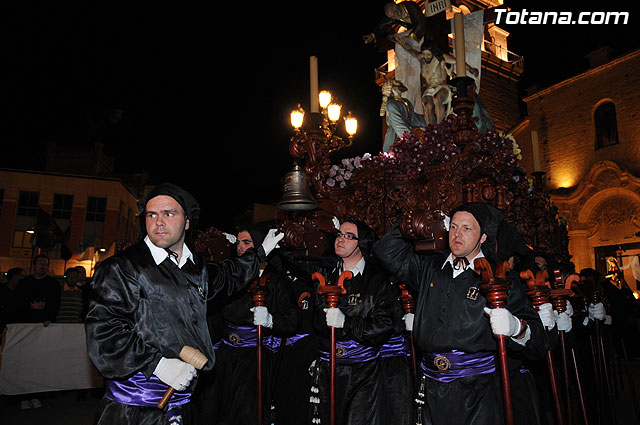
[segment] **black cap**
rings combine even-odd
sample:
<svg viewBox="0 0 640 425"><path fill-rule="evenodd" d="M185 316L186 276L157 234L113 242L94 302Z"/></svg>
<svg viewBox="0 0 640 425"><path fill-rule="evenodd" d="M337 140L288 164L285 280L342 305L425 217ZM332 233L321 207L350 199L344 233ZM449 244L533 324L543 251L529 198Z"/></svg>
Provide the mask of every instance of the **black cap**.
<svg viewBox="0 0 640 425"><path fill-rule="evenodd" d="M178 202L183 209L186 218L190 223L189 229L186 235L190 235L190 231L196 227L200 211L199 205L195 199L190 193L179 187L170 183L162 183L153 188L138 201L138 205L140 220L140 239L146 237L146 229L144 213L148 202L152 199L158 196L169 196Z"/></svg>
<svg viewBox="0 0 640 425"><path fill-rule="evenodd" d="M245 231L249 233L251 237L254 247L257 248L262 245L263 241L266 236L266 232L260 225L254 224L249 224L247 225L239 226L237 232L239 233Z"/></svg>
<svg viewBox="0 0 640 425"><path fill-rule="evenodd" d="M359 220L350 218L343 219L343 223L348 222L356 225L358 232L358 246L363 256L366 260L370 259L372 252L373 245L377 240L378 238L375 232L365 223Z"/></svg>
<svg viewBox="0 0 640 425"><path fill-rule="evenodd" d="M527 246L522 236L513 225L505 221L503 221L499 229L497 237L497 261L505 261L514 256L518 256L522 257L533 252L532 249Z"/></svg>
<svg viewBox="0 0 640 425"><path fill-rule="evenodd" d="M497 261L497 237L499 228L503 221L504 217L503 212L489 204L478 202L470 202L472 203L462 204L451 211L451 219L457 212L464 211L472 214L480 226L481 234L486 234L487 238L482 245L482 250L485 256L491 261Z"/></svg>

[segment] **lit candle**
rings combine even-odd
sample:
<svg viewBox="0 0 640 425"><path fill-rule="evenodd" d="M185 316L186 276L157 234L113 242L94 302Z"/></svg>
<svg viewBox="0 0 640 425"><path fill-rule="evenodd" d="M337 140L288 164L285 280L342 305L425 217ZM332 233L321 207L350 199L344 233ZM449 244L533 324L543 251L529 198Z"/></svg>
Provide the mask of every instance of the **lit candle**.
<svg viewBox="0 0 640 425"><path fill-rule="evenodd" d="M534 165L534 170L535 172L542 171L541 169L540 156L539 147L538 134L537 130L532 130L531 133L532 142L532 146Z"/></svg>
<svg viewBox="0 0 640 425"><path fill-rule="evenodd" d="M313 113L319 113L319 104L318 81L318 66L317 57L311 55L310 60L310 111Z"/></svg>
<svg viewBox="0 0 640 425"><path fill-rule="evenodd" d="M454 33L455 50L456 60L456 77L465 77L466 75L465 43L464 34L464 21L462 12L457 12L454 16Z"/></svg>

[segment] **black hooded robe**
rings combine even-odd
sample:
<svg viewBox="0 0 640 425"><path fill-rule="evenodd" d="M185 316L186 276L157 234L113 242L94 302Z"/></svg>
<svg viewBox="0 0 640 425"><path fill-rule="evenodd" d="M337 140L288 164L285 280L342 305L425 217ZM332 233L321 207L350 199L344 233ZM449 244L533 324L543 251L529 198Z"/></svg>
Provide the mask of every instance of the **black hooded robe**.
<svg viewBox="0 0 640 425"><path fill-rule="evenodd" d="M218 361L213 371L213 393L216 399L203 402L213 403L213 418L203 418L203 424L208 423L220 425L240 425L254 423L257 417L257 354L255 342L252 346L247 347L234 344L234 325L252 329L255 338L255 327L253 323L253 313L249 310L255 305L250 292L240 291L232 296L228 303L221 308L221 315L225 328L224 339L217 350ZM262 374L264 423L270 423L271 390L273 376L278 354L282 346L276 347L271 342L279 343L295 333L300 323L300 316L294 302L292 289L289 280L268 266L263 273L270 277L267 286L266 306L273 319L273 325L271 329L263 327Z"/></svg>
<svg viewBox="0 0 640 425"><path fill-rule="evenodd" d="M372 261L367 261L363 273L343 282L347 293L340 296L338 307L346 316L343 328L336 328L336 349L337 353L336 376L336 412L335 416L337 425L381 425L377 398L385 396L378 378L380 360L377 357L371 360L343 363L339 356L341 343L348 341L355 341L365 347L371 347L376 351L389 337L394 329L393 318L394 298L388 278L385 272ZM328 361L317 358L314 370L314 382L320 392L310 394L318 398L317 413L323 423L329 423L330 365ZM314 301L314 329L318 337L319 350L327 355L330 351L330 331L326 324L326 317L324 310L327 306L324 296L318 294L319 284L314 281L315 285L311 295ZM309 276L311 272L318 271L324 276L327 282L337 282L340 269L340 260L336 258L332 264L330 260L323 265L310 263L305 264L307 271L306 280L310 281Z"/></svg>
<svg viewBox="0 0 640 425"><path fill-rule="evenodd" d="M206 265L194 254L195 263L189 260L181 269L168 258L157 266L145 242L141 240L126 250L104 261L97 269L92 282L93 294L86 320L87 343L88 353L93 363L105 379L120 381L141 373L149 380L161 357L177 358L184 345L196 348L208 358L203 371L209 370L214 366L215 356L206 321L206 300L223 293L230 294L246 285L258 274L259 258L264 256L262 249L250 249L243 257ZM128 424L168 424L166 412L154 406L136 406L113 401L105 397L100 404L95 421L99 425ZM197 416L191 402L182 406L182 424L189 425L197 423Z"/></svg>
<svg viewBox="0 0 640 425"><path fill-rule="evenodd" d="M399 227L395 225L374 247L374 253L383 266L402 282L410 286L418 294L413 331L416 348L423 353L446 353L455 349L468 353L497 352L497 343L492 333L490 323L483 310L487 302L480 292L474 300L468 295L471 287L480 287L481 279L473 270L467 270L453 279L450 263L443 266L446 256L440 255L422 255L415 253L413 246L402 237ZM440 425L456 424L479 425L498 425L504 422L501 385L498 371L491 373L458 378L447 384L425 377L425 400L423 419L425 424ZM548 347L548 341L538 315L527 298L525 285L519 280L512 280L506 307L515 316L526 321L531 329L531 338L524 347L507 337L507 348L520 355L529 355L535 358L542 358Z"/></svg>

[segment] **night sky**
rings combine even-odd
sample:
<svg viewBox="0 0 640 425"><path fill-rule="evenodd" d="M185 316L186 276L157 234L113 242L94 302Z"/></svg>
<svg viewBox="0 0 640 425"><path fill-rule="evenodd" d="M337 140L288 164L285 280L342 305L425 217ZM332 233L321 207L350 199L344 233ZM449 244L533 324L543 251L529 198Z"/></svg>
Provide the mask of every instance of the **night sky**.
<svg viewBox="0 0 640 425"><path fill-rule="evenodd" d="M246 2L207 6L178 3L100 2L100 6L84 4L21 4L2 11L0 46L5 77L1 79L3 109L0 130L4 148L0 166L11 168L42 168L46 142L75 146L101 141L107 154L117 158L116 172L148 172L155 182L171 181L194 193L203 208L201 225L228 229L235 216L256 202L275 203L281 195L281 179L292 166L287 144L292 134L287 115L299 103L309 109L309 56L318 56L320 89L328 89L338 96L345 112L351 110L359 119L359 131L352 148L337 153L333 161L369 152L375 155L381 146L380 93L374 81L374 69L384 63L387 57L361 41L383 15L384 1L330 1L305 3L284 1L267 3ZM618 55L640 47L632 30L639 19L628 3L585 6L585 10L630 11L632 20L627 26L500 25L511 33L508 49L526 58L522 89L534 84L544 87L587 69L585 54L599 45L610 44ZM562 3L511 1L515 8L542 11L576 10L578 2Z"/></svg>

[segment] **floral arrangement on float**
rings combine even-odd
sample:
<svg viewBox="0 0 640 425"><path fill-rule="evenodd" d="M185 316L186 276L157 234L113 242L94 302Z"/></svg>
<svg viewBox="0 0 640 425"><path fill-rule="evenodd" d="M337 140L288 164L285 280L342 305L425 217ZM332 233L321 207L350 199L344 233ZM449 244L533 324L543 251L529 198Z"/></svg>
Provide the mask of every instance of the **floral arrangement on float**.
<svg viewBox="0 0 640 425"><path fill-rule="evenodd" d="M429 179L437 166L458 159L463 152L454 142L451 117L438 124L427 126L424 132L406 132L393 144L388 152L382 152L374 156L367 153L360 157L342 159L341 163L332 166L324 183L331 189L344 189L358 172L366 166L373 171L389 175L404 175L411 179ZM531 179L527 178L526 172L519 162L522 158L521 151L514 138L501 132L488 131L481 135L478 135L474 143L479 154L469 157L472 167L492 167L499 169L503 176L511 176L508 180L509 189L515 192L530 194L533 190Z"/></svg>
<svg viewBox="0 0 640 425"><path fill-rule="evenodd" d="M353 158L347 158L342 160L340 164L331 166L327 179L325 180L325 184L331 188L338 187L344 189L355 171L363 167L365 161L369 161L373 157L368 153L366 153L362 156L357 156Z"/></svg>

